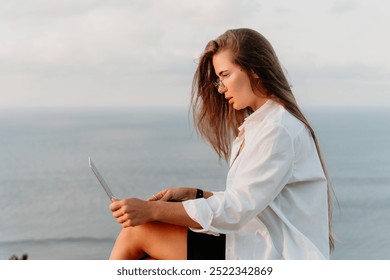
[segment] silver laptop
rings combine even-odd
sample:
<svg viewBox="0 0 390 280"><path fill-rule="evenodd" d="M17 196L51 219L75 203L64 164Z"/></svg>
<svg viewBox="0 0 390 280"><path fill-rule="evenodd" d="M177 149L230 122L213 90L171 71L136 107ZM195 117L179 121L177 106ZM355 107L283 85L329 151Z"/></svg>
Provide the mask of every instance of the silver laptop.
<svg viewBox="0 0 390 280"><path fill-rule="evenodd" d="M91 169L100 183L110 200L111 202L113 198L116 198L113 194L111 190L108 186L104 179L103 178L100 174L90 157L89 158L89 165Z"/></svg>

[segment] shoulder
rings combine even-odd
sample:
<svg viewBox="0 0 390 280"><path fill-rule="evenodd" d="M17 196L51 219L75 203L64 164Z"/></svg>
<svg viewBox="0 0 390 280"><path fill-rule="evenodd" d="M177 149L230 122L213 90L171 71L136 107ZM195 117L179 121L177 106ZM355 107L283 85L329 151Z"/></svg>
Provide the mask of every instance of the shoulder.
<svg viewBox="0 0 390 280"><path fill-rule="evenodd" d="M264 120L264 126L269 126L274 127L278 130L285 131L293 140L301 134L307 134L307 129L306 125L288 111L281 105L275 104L273 109Z"/></svg>
<svg viewBox="0 0 390 280"><path fill-rule="evenodd" d="M312 146L313 140L309 131L305 124L303 123L289 112L282 106L278 104L274 104L263 119L252 122L245 136L247 143L255 149L258 149L255 147L265 147L266 150L271 151L283 151L286 153L295 153Z"/></svg>
<svg viewBox="0 0 390 280"><path fill-rule="evenodd" d="M277 144L278 142L284 146L295 146L302 142L300 138L305 139L305 142L310 141L310 134L308 129L305 124L298 119L285 109L283 106L276 102L272 101L266 103L264 107L259 110L254 112L251 116L246 119L244 123L245 129L245 137L247 144L251 143L254 145L261 145L265 142Z"/></svg>
<svg viewBox="0 0 390 280"><path fill-rule="evenodd" d="M314 140L309 130L305 124L285 109L283 106L279 105L277 109L268 116L270 117L266 119L263 125L266 126L275 131L276 136L273 140L277 143L282 144L277 146L285 147L289 146L294 150L295 156L300 157L304 157L308 155L317 155L317 151L315 145Z"/></svg>

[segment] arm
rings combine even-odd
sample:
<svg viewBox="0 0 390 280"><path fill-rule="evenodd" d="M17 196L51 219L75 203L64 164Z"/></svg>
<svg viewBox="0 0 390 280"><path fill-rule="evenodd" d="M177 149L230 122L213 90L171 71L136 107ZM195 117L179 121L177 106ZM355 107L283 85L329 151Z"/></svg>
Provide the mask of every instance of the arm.
<svg viewBox="0 0 390 280"><path fill-rule="evenodd" d="M192 199L194 199L196 195L196 188L178 188L174 189L167 189L158 193L146 201L135 198L129 198L121 200L114 200L109 209L113 212L113 215L121 225L123 227L134 226L149 222L160 222L201 229L201 226L190 217L185 210L181 202L172 202L172 200L177 201ZM204 192L204 197L209 197L214 194L211 192Z"/></svg>
<svg viewBox="0 0 390 280"><path fill-rule="evenodd" d="M150 201L176 201L174 202L190 200L197 198L196 197L197 188L170 188L161 191L148 199ZM212 197L213 193L208 191L204 191L203 193L203 197L206 198Z"/></svg>

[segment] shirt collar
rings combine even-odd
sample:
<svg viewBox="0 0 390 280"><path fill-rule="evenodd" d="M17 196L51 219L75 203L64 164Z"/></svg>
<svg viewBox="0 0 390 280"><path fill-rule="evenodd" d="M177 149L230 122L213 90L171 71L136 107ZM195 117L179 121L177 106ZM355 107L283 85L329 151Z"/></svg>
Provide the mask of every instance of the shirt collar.
<svg viewBox="0 0 390 280"><path fill-rule="evenodd" d="M255 123L261 122L266 116L275 103L273 100L269 99L259 108L250 115L247 117L245 119L243 123L238 129L241 131L248 125Z"/></svg>

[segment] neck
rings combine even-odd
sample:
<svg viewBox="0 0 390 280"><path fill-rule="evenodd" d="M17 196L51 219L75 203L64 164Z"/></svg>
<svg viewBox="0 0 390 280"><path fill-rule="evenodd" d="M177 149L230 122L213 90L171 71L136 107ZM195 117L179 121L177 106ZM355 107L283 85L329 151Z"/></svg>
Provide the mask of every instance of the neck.
<svg viewBox="0 0 390 280"><path fill-rule="evenodd" d="M260 97L257 99L256 100L255 104L252 105L251 108L254 112L255 111L264 105L269 99L270 98L264 98Z"/></svg>

